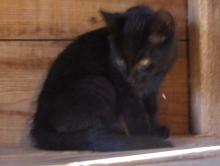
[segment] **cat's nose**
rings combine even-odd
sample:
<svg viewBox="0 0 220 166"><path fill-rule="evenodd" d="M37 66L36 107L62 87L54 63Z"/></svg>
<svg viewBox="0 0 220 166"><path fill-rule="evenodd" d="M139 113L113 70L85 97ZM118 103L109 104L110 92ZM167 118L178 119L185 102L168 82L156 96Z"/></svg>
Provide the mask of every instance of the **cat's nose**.
<svg viewBox="0 0 220 166"><path fill-rule="evenodd" d="M129 76L128 78L128 82L132 85L134 85L136 82L137 81L133 78L135 77Z"/></svg>
<svg viewBox="0 0 220 166"><path fill-rule="evenodd" d="M128 82L132 84L134 84L139 83L145 79L146 75L141 71L133 71L132 74L131 73L128 77Z"/></svg>
<svg viewBox="0 0 220 166"><path fill-rule="evenodd" d="M146 72L145 72L142 70L138 70L137 72L136 70L135 77L138 82L139 82L143 81L146 77Z"/></svg>

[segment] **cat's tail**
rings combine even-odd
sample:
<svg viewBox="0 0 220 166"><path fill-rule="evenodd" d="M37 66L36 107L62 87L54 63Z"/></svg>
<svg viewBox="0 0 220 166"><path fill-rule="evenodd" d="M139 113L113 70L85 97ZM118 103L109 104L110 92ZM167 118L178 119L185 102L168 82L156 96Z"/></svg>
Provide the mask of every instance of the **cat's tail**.
<svg viewBox="0 0 220 166"><path fill-rule="evenodd" d="M31 133L35 143L36 147L41 149L54 150L81 150L104 151L117 151L134 150L143 149L160 148L173 147L173 145L168 141L155 136L128 136L123 134L115 133L111 133L104 131L97 131L91 130L90 132L86 131L83 131L75 133L59 133L52 131L46 131L37 129L33 129Z"/></svg>

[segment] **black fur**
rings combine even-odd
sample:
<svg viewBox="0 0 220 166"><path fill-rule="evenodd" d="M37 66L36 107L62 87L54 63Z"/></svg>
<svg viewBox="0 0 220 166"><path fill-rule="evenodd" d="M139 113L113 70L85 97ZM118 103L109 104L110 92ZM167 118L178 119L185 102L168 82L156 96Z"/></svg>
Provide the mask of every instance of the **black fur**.
<svg viewBox="0 0 220 166"><path fill-rule="evenodd" d="M53 64L49 72L39 96L36 115L34 115L33 124L31 135L35 144L39 148L53 150L84 150L107 151L129 150L149 148L166 147L173 145L162 137L168 137L169 131L166 127L160 126L157 119L158 105L157 101L160 84L166 74L175 61L177 54L177 44L175 34L175 25L172 17L168 12L162 11L155 11L147 7L142 6L138 6L129 9L124 13L113 13L101 12L106 22L107 26L87 33L80 36L71 43L58 57ZM151 59L149 65L145 60L144 65L139 63L145 58Z"/></svg>

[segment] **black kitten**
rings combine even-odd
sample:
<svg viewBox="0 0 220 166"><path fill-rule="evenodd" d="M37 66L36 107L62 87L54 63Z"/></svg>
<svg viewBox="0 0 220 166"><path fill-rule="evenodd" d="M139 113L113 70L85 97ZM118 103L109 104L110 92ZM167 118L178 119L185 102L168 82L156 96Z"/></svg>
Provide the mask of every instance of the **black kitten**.
<svg viewBox="0 0 220 166"><path fill-rule="evenodd" d="M157 121L157 102L159 87L161 82L168 71L175 61L177 56L177 44L175 34L175 25L172 17L167 11L155 11L147 7L142 6L139 6L128 9L125 13L113 13L101 12L107 24L107 26L80 36L71 43L58 57L51 68L38 99L37 111L34 117L31 134L36 146L43 149L60 150L72 149L81 150L111 151L163 147L168 147L172 144L162 138L168 136L168 129L159 125Z"/></svg>

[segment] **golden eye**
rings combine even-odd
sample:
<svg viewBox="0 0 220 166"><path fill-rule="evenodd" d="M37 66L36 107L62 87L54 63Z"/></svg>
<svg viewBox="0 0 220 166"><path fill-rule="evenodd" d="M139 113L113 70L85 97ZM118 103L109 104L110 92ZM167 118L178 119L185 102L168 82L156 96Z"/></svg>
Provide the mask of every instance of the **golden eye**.
<svg viewBox="0 0 220 166"><path fill-rule="evenodd" d="M150 63L150 58L147 58L142 60L141 59L140 64L142 66L148 66Z"/></svg>
<svg viewBox="0 0 220 166"><path fill-rule="evenodd" d="M139 62L136 66L137 70L138 69L149 66L151 63L151 62L150 58L146 58L144 59L143 59L140 61Z"/></svg>

